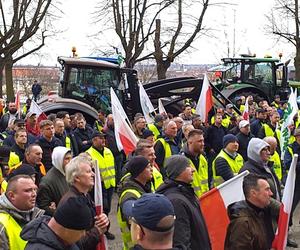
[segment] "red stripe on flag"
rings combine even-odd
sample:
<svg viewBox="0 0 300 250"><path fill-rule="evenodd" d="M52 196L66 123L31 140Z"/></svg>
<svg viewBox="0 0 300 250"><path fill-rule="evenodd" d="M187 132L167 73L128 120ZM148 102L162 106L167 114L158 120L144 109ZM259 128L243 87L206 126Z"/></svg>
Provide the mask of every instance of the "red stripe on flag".
<svg viewBox="0 0 300 250"><path fill-rule="evenodd" d="M218 189L215 188L210 191L204 194L200 199L200 203L201 209L205 219L211 242L213 250L224 250L224 245L226 234L227 227L229 223L229 219L227 214L227 210L222 197Z"/></svg>
<svg viewBox="0 0 300 250"><path fill-rule="evenodd" d="M281 204L279 217L278 222L278 226L277 230L278 230L277 234L276 234L272 244L272 248L274 248L278 250L284 250L286 245L287 235L286 233L288 229L289 221L289 214L284 211L284 206L285 205Z"/></svg>
<svg viewBox="0 0 300 250"><path fill-rule="evenodd" d="M119 133L120 140L123 146L123 149L126 155L130 154L129 153L134 151L136 147L131 140L121 133Z"/></svg>
<svg viewBox="0 0 300 250"><path fill-rule="evenodd" d="M96 250L106 250L105 239L103 234L101 235L100 236L100 241L97 245ZM99 215L103 212L103 210L101 206L96 206L96 214Z"/></svg>
<svg viewBox="0 0 300 250"><path fill-rule="evenodd" d="M208 87L208 89L206 93L206 115L205 122L208 122L208 114L211 109L213 106L212 91L211 87Z"/></svg>

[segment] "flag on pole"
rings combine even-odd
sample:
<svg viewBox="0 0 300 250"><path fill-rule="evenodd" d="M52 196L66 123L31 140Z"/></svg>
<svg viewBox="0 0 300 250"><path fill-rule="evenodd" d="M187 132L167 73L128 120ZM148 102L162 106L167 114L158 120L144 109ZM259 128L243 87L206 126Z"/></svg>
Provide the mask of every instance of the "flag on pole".
<svg viewBox="0 0 300 250"><path fill-rule="evenodd" d="M140 102L144 117L145 117L147 123L149 124L154 122L154 120L151 114L154 114L155 112L155 110L144 88L142 84L139 84L139 90Z"/></svg>
<svg viewBox="0 0 300 250"><path fill-rule="evenodd" d="M97 161L96 160L94 165L95 169L95 178L94 197L96 210L96 214L99 215L102 213L103 213L103 202L102 187L100 171ZM105 250L107 249L107 245L106 238L103 234L101 235L100 236L100 241L98 244L96 249L99 250Z"/></svg>
<svg viewBox="0 0 300 250"><path fill-rule="evenodd" d="M159 114L163 115L167 115L167 113L165 109L161 100L161 98L159 98L158 101L158 110Z"/></svg>
<svg viewBox="0 0 300 250"><path fill-rule="evenodd" d="M206 73L203 82L201 93L196 107L196 114L200 115L201 120L205 122L208 122L208 114L212 107L213 107L212 90Z"/></svg>
<svg viewBox="0 0 300 250"><path fill-rule="evenodd" d="M297 96L297 90L296 88L294 92L292 88L291 89L291 93L288 100L287 105L288 103L288 107L285 111L284 110L283 121L281 128L280 144L281 152L281 158L283 161L285 151L286 151L288 144L291 132L288 127L290 125L293 123L293 119L296 114L298 113Z"/></svg>
<svg viewBox="0 0 300 250"><path fill-rule="evenodd" d="M20 92L21 91L17 90L15 100L15 104L17 111L19 120L21 117L21 111L20 96Z"/></svg>
<svg viewBox="0 0 300 250"><path fill-rule="evenodd" d="M245 120L249 121L249 105L248 101L249 99L249 95L246 99L245 104L245 108L242 115L244 121Z"/></svg>
<svg viewBox="0 0 300 250"><path fill-rule="evenodd" d="M119 150L124 150L125 154L127 155L135 149L138 140L126 120L127 116L115 94L112 88L111 89L111 99L112 113L114 121L114 129L116 140L117 145Z"/></svg>
<svg viewBox="0 0 300 250"><path fill-rule="evenodd" d="M33 100L31 101L31 105L29 111L30 112L31 112L35 114L36 114L37 118L37 124L39 124L42 120L46 120L47 118L47 116L42 110L37 103Z"/></svg>
<svg viewBox="0 0 300 250"><path fill-rule="evenodd" d="M245 171L236 176L229 180L214 188L200 197L200 204L203 215L206 223L212 246L212 250L223 250L225 241L227 227L230 222L227 213L227 207L231 204L238 201L245 199L242 189L242 185L244 177L249 174L249 171Z"/></svg>
<svg viewBox="0 0 300 250"><path fill-rule="evenodd" d="M276 234L272 244L272 248L279 250L283 250L286 248L288 231L289 221L292 206L294 193L296 174L296 172L295 174L298 157L297 153L293 157L291 165L289 170L287 179L283 194L282 203L280 209L279 217L278 222L278 226Z"/></svg>

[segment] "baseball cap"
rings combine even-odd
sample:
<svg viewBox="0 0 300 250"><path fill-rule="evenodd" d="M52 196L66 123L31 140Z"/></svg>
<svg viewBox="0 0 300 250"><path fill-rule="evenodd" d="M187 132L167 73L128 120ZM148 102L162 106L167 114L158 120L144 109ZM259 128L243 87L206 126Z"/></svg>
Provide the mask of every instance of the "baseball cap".
<svg viewBox="0 0 300 250"><path fill-rule="evenodd" d="M168 231L173 228L175 219L175 215L174 208L172 204L168 198L161 194L145 193L140 198L133 202L132 206L129 211L129 215L133 220L133 221L142 226L152 231L160 232L164 232ZM172 216L174 218L167 223L168 225L161 226L159 225L162 219L168 216Z"/></svg>
<svg viewBox="0 0 300 250"><path fill-rule="evenodd" d="M29 111L26 115L25 120L28 118L33 117L31 116L36 115L36 113Z"/></svg>
<svg viewBox="0 0 300 250"><path fill-rule="evenodd" d="M233 104L230 103L226 105L226 109L228 109L233 108Z"/></svg>
<svg viewBox="0 0 300 250"><path fill-rule="evenodd" d="M105 134L101 132L97 131L95 131L94 133L93 131L92 138L92 139L96 137L105 137Z"/></svg>
<svg viewBox="0 0 300 250"><path fill-rule="evenodd" d="M25 123L24 119L15 119L14 121L14 125L21 124L25 124Z"/></svg>
<svg viewBox="0 0 300 250"><path fill-rule="evenodd" d="M243 128L249 125L249 121L245 120L241 120L239 123L239 129L242 128Z"/></svg>

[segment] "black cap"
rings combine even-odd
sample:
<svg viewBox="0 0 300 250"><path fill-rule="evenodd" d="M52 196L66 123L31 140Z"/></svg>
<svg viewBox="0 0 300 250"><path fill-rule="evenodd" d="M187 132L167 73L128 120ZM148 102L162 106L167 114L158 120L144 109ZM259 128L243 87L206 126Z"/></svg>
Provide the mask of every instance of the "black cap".
<svg viewBox="0 0 300 250"><path fill-rule="evenodd" d="M94 133L93 131L92 138L92 139L96 137L105 137L105 134L101 132L97 131L95 131Z"/></svg>
<svg viewBox="0 0 300 250"><path fill-rule="evenodd" d="M65 201L62 205L58 206L53 216L57 223L66 228L76 230L88 230L92 228L94 224L94 215L89 205L88 206L88 201L86 197L81 196L77 196L75 197L71 197Z"/></svg>
<svg viewBox="0 0 300 250"><path fill-rule="evenodd" d="M149 137L150 136L154 136L154 134L151 130L147 129L144 129L142 133L142 138L145 139Z"/></svg>
<svg viewBox="0 0 300 250"><path fill-rule="evenodd" d="M35 174L37 174L37 173L34 168L34 167L28 164L22 164L22 165L13 170L9 175L7 179L8 180L17 175L26 175L31 176Z"/></svg>
<svg viewBox="0 0 300 250"><path fill-rule="evenodd" d="M165 120L164 116L160 114L157 114L154 119L154 122L157 123Z"/></svg>
<svg viewBox="0 0 300 250"><path fill-rule="evenodd" d="M16 124L25 124L25 120L23 119L15 119L13 124L15 125Z"/></svg>
<svg viewBox="0 0 300 250"><path fill-rule="evenodd" d="M135 178L139 175L139 174L143 172L146 167L148 166L149 162L145 157L141 156L136 156L132 158L131 158L129 162L127 163L127 167L128 171L134 179Z"/></svg>

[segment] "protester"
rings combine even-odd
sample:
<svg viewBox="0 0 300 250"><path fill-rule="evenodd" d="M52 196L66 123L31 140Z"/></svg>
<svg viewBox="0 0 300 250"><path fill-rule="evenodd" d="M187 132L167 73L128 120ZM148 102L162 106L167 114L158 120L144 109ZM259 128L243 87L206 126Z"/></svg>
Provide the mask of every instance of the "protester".
<svg viewBox="0 0 300 250"><path fill-rule="evenodd" d="M41 91L42 91L42 87L41 86L37 81L38 80L35 80L32 86L32 92L34 101L37 102L38 98L39 99Z"/></svg>
<svg viewBox="0 0 300 250"><path fill-rule="evenodd" d="M8 105L8 112L2 115L1 119L0 120L0 132L1 132L5 131L12 120L22 117L18 117L18 115L17 110L15 102L9 102Z"/></svg>
<svg viewBox="0 0 300 250"><path fill-rule="evenodd" d="M259 176L255 174L250 174L244 177L243 186L243 191L246 200L237 202L232 204L228 207L228 215L230 219L230 223L228 226L226 236L224 250L238 250L242 249L253 250L266 250L272 248L272 242L274 238L274 232L272 227L272 207L270 206L271 202L272 192L269 184L265 177ZM277 207L277 212L279 212L279 208L280 204L278 202ZM276 210L274 207L273 211Z"/></svg>
<svg viewBox="0 0 300 250"><path fill-rule="evenodd" d="M52 216L62 197L69 189L68 184L66 180L65 174L65 170L66 166L70 161L72 157L70 149L65 147L59 146L54 149L52 155L52 163L53 167L48 172L42 179L40 183L37 195L37 203L40 208L45 210L47 215Z"/></svg>
<svg viewBox="0 0 300 250"><path fill-rule="evenodd" d="M92 136L92 145L86 152L91 156L92 160L96 161L101 174L103 202L103 207L104 213L108 216L111 210L111 205L113 193L116 186L115 171L115 160L113 155L111 151L105 145L105 134L99 131L95 131ZM108 231L105 234L108 239L111 240L115 239L115 236Z"/></svg>
<svg viewBox="0 0 300 250"><path fill-rule="evenodd" d="M0 235L1 249L5 250L24 249L26 243L20 236L21 229L29 222L34 219L43 215L44 211L36 207L35 207L37 187L31 177L27 175L18 175L13 177L8 181L8 185L5 193L0 196Z"/></svg>
<svg viewBox="0 0 300 250"><path fill-rule="evenodd" d="M237 153L239 145L239 143L237 137L231 134L230 134L223 136L223 148L220 152L216 157L213 163L213 174L214 184L215 186L219 185L223 182L228 180L234 177L234 175L237 175L243 165L244 161L242 156L238 153Z"/></svg>
<svg viewBox="0 0 300 250"><path fill-rule="evenodd" d="M173 237L175 217L174 209L172 204L164 195L154 194L143 194L140 198L135 201L134 202L129 210L129 215L131 222L131 230L132 240L137 244L131 249L135 250L152 249L176 249L172 248L173 242Z"/></svg>
<svg viewBox="0 0 300 250"><path fill-rule="evenodd" d="M247 161L248 157L247 154L247 150L249 142L254 136L251 134L250 129L250 125L248 121L246 120L241 120L239 123L239 132L236 136L238 140L239 144L239 148L237 152L243 157L244 161Z"/></svg>
<svg viewBox="0 0 300 250"><path fill-rule="evenodd" d="M92 144L92 135L94 132L94 130L89 126L88 126L84 117L85 116L79 115L81 116L77 116L76 121L77 123L77 127L74 131L74 135L75 135L79 150L79 152L83 152L90 148Z"/></svg>
<svg viewBox="0 0 300 250"><path fill-rule="evenodd" d="M53 249L59 250L66 249L72 250L81 249L76 244L86 233L86 231L92 228L94 224L94 213L89 209L86 198L80 197L71 197L68 201L59 207L52 218L48 216L43 216L27 224L23 229L21 233L21 238L27 241L26 250Z"/></svg>
<svg viewBox="0 0 300 250"><path fill-rule="evenodd" d="M176 217L173 241L173 246L181 249L202 250L211 249L210 241L206 225L200 208L199 201L197 198L191 185L193 178L193 174L195 171L188 159L182 155L173 155L167 160L166 167L166 172L169 179L164 182L156 192L160 194L163 194L170 200L174 207Z"/></svg>
<svg viewBox="0 0 300 250"><path fill-rule="evenodd" d="M118 190L119 201L118 202L118 221L121 231L124 249L130 249L133 245L130 232L129 219L126 215L130 214L126 210L132 206L133 201L139 198L142 194L147 193L151 193L151 186L146 184L151 180L152 176L152 166L146 158L142 156L136 156L129 160L126 167L129 171L130 175L124 177L121 181Z"/></svg>

